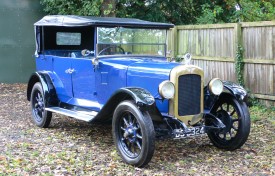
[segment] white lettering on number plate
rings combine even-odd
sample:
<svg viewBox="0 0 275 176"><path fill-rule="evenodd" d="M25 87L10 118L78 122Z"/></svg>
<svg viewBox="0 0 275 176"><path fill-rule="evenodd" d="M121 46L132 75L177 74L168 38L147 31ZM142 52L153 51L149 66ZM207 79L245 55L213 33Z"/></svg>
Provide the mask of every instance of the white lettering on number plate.
<svg viewBox="0 0 275 176"><path fill-rule="evenodd" d="M191 127L193 128L189 128L189 132L184 134L180 134L178 133L175 135L175 139L180 138L184 138L194 136L198 136L204 134L205 134L205 132L204 127ZM183 133L183 130L179 131Z"/></svg>

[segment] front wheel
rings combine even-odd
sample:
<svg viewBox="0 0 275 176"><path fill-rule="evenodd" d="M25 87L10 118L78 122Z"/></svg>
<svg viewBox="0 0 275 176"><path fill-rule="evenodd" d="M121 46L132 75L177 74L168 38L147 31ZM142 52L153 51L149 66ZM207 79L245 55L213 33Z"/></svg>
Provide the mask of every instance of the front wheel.
<svg viewBox="0 0 275 176"><path fill-rule="evenodd" d="M42 87L40 82L36 82L38 83L35 83L32 89L31 96L31 103L32 115L34 123L38 126L43 128L47 128L49 125L51 120L52 114L52 113L45 110L45 103L43 91Z"/></svg>
<svg viewBox="0 0 275 176"><path fill-rule="evenodd" d="M116 108L113 116L112 127L113 136L116 147L120 155L125 162L132 165L139 167L145 166L151 159L153 155L155 146L155 136L154 127L150 116L148 112L142 112L133 102L129 101L123 101Z"/></svg>
<svg viewBox="0 0 275 176"><path fill-rule="evenodd" d="M234 150L240 148L246 141L249 135L250 131L250 117L249 112L247 106L244 102L239 101L234 97L230 95L222 95L212 108L211 113L213 114L223 122L226 127L220 131L208 131L208 135L213 144L217 147L223 149L230 150Z"/></svg>

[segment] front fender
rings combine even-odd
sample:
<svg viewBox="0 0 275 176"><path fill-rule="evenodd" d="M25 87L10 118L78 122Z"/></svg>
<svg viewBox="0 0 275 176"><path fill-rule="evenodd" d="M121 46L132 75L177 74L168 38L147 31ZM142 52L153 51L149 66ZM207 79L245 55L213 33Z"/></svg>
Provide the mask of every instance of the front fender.
<svg viewBox="0 0 275 176"><path fill-rule="evenodd" d="M237 99L241 101L242 101L246 102L247 98L247 91L240 85L230 81L223 81L224 89L225 89L224 92L227 92L231 94Z"/></svg>
<svg viewBox="0 0 275 176"><path fill-rule="evenodd" d="M58 100L54 86L50 77L47 72L39 71L41 72L36 72L32 74L28 82L27 91L27 100L30 101L31 93L33 87L35 83L40 82L42 86L44 95L45 102L45 106L48 107L49 105L54 106L58 104Z"/></svg>
<svg viewBox="0 0 275 176"><path fill-rule="evenodd" d="M155 101L154 97L146 90L142 88L132 87L125 87L127 88L122 88L115 92L108 101L103 107L97 116L97 120L104 121L109 120L112 115L115 109L119 103L125 100L133 100L140 109L149 112L153 120L162 120L161 115L157 108L156 109Z"/></svg>
<svg viewBox="0 0 275 176"><path fill-rule="evenodd" d="M154 98L151 94L151 93L146 90L142 88L128 87L130 88L122 88L116 93L118 93L122 92L127 94L132 97L136 104L141 107L150 106L154 104L155 103L155 99Z"/></svg>
<svg viewBox="0 0 275 176"><path fill-rule="evenodd" d="M209 89L208 86L205 86L204 91L204 107L205 111L209 111L217 100L218 100L219 97L225 94L229 94L233 96L238 100L240 101L247 102L247 91L241 86L237 84L230 81L223 81L224 89L222 93L218 96L211 94Z"/></svg>

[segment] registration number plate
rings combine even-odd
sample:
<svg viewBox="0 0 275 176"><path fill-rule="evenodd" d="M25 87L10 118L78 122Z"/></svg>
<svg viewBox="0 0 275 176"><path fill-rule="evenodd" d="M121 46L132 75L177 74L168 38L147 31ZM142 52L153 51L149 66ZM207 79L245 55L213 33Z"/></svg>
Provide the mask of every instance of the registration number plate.
<svg viewBox="0 0 275 176"><path fill-rule="evenodd" d="M188 131L187 132L181 129L179 129L175 130L175 139L185 138L195 136L202 136L200 135L205 134L205 128L203 127L191 127L193 128L188 128Z"/></svg>

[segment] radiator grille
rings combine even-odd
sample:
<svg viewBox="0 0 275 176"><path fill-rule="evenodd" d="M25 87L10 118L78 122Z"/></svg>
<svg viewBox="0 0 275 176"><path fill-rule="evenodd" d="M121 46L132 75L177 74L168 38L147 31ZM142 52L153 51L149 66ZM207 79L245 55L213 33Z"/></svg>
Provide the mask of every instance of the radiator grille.
<svg viewBox="0 0 275 176"><path fill-rule="evenodd" d="M200 113L201 105L201 75L189 74L187 75L183 75L179 76L178 81L178 115L181 116L191 115L198 114Z"/></svg>

